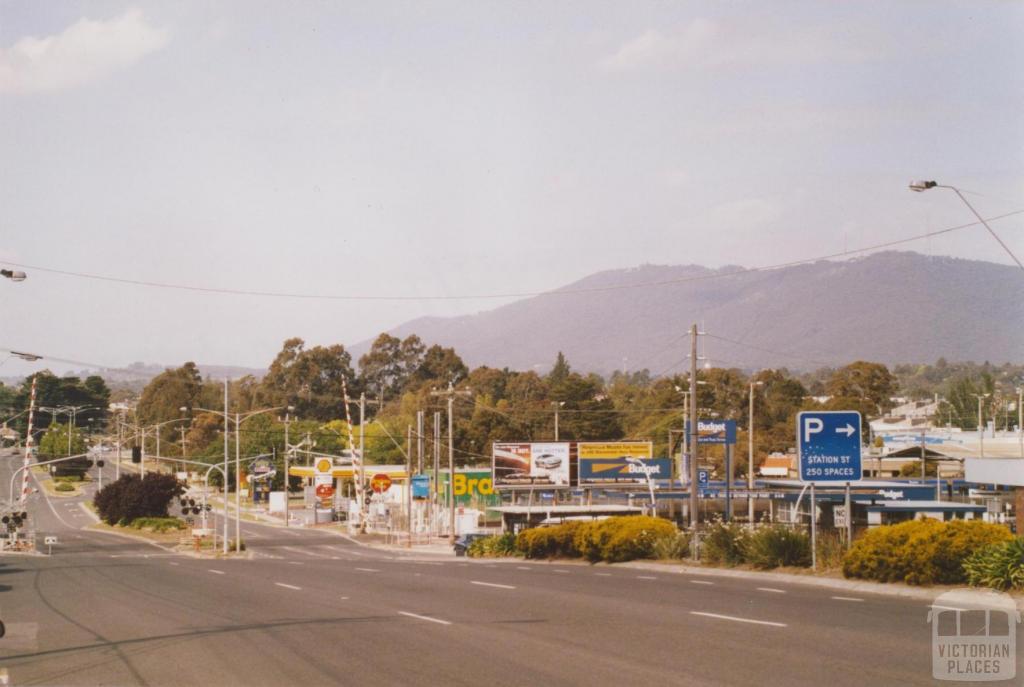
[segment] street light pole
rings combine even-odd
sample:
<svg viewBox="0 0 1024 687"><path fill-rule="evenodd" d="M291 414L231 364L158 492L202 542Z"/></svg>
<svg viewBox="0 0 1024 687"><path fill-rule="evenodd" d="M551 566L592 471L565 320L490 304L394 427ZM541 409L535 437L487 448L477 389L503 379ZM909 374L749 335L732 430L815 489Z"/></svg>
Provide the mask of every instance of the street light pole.
<svg viewBox="0 0 1024 687"><path fill-rule="evenodd" d="M284 423L285 427L284 434L285 452L284 457L284 494L285 502L284 507L285 525L286 529L289 525L290 514L289 509L289 481L290 453L291 448L289 442L290 406L286 411L285 419Z"/></svg>
<svg viewBox="0 0 1024 687"><path fill-rule="evenodd" d="M988 392L983 394L974 394L978 400L978 420L979 442L979 449L980 457L984 459L984 436L983 413L983 399L991 395Z"/></svg>
<svg viewBox="0 0 1024 687"><path fill-rule="evenodd" d="M225 507L223 541L223 553L225 556L228 552L229 521L228 512L228 466L229 450L228 446L229 438L229 383L226 377L224 383L224 458L223 465L224 487L224 503ZM236 513L236 517L240 514Z"/></svg>
<svg viewBox="0 0 1024 687"><path fill-rule="evenodd" d="M987 222L967 200L958 188L950 185L939 184L934 181L914 181L909 184L910 191L921 192L933 188L946 188L954 191L960 199L970 210L978 220L982 224L1001 246L1004 250L1023 271L1024 265L1021 261L995 232Z"/></svg>
<svg viewBox="0 0 1024 687"><path fill-rule="evenodd" d="M754 458L754 394L755 386L764 386L764 381L752 382L750 384L748 423L748 466L747 485L748 495L747 499L748 503L748 523L751 529L754 525L754 500L753 496L754 482L754 474L753 470Z"/></svg>

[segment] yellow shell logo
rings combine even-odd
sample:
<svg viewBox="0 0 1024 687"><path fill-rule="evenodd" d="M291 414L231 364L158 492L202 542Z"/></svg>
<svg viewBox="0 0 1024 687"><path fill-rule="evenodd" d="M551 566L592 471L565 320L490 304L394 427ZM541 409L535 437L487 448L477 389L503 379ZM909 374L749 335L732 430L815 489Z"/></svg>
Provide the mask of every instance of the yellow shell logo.
<svg viewBox="0 0 1024 687"><path fill-rule="evenodd" d="M332 465L331 461L325 458L318 461L316 465L317 471L321 473L327 473L331 471Z"/></svg>

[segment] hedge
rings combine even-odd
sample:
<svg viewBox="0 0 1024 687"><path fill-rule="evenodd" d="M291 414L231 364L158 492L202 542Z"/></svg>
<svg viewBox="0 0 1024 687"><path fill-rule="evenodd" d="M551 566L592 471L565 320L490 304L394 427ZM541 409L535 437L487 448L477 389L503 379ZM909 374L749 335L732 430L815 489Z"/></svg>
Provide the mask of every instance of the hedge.
<svg viewBox="0 0 1024 687"><path fill-rule="evenodd" d="M992 545L971 555L963 564L968 583L973 586L983 586L1003 591L1011 589L1024 589L1024 538L1017 538L1010 541Z"/></svg>
<svg viewBox="0 0 1024 687"><path fill-rule="evenodd" d="M516 546L517 539L515 535L509 533L507 534L496 535L475 540L471 543L466 552L469 557L503 557L514 556L518 554Z"/></svg>
<svg viewBox="0 0 1024 687"><path fill-rule="evenodd" d="M888 582L905 582L912 585L959 584L968 581L964 563L970 556L992 545L1006 542L1014 538L1006 527L975 520L953 520L945 523L930 518L871 529L855 543L843 558L843 572L845 576Z"/></svg>
<svg viewBox="0 0 1024 687"><path fill-rule="evenodd" d="M520 532L516 540L516 548L528 558L581 557L591 561L619 562L654 557L660 551L673 551L677 549L678 532L675 526L667 520L646 516L621 516L603 520L583 522L575 521L548 527L533 528ZM674 543L670 545L662 542L670 539Z"/></svg>

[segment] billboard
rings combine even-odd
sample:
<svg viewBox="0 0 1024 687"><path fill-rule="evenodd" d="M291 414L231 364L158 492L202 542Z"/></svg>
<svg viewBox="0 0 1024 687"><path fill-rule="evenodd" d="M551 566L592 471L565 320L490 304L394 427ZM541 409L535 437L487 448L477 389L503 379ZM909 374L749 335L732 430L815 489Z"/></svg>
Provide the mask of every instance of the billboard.
<svg viewBox="0 0 1024 687"><path fill-rule="evenodd" d="M570 443L566 442L552 443L494 443L492 449L494 483L500 485L520 485L569 486Z"/></svg>
<svg viewBox="0 0 1024 687"><path fill-rule="evenodd" d="M669 459L652 459L652 442L632 442L580 442L577 446L580 484L604 483L608 484L645 482L648 474L654 479L671 479L672 461Z"/></svg>
<svg viewBox="0 0 1024 687"><path fill-rule="evenodd" d="M736 422L733 420L710 420L698 419L697 424L697 432L698 444L727 444L732 445L736 444ZM690 425L688 420L686 423L686 430L689 435L690 432Z"/></svg>

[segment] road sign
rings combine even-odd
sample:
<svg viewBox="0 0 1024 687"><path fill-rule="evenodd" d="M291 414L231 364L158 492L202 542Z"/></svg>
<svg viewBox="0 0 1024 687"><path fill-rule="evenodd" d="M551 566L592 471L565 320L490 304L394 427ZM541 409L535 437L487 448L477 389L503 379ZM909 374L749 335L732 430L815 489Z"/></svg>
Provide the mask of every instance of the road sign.
<svg viewBox="0 0 1024 687"><path fill-rule="evenodd" d="M326 499L331 497L334 492L334 488L332 485L324 484L320 484L315 487L315 492L316 496L322 499Z"/></svg>
<svg viewBox="0 0 1024 687"><path fill-rule="evenodd" d="M698 469L698 486L705 487L709 486L710 478L710 471L707 469Z"/></svg>
<svg viewBox="0 0 1024 687"><path fill-rule="evenodd" d="M371 487L375 493L382 493L388 490L392 483L391 477L384 473L378 473L371 478Z"/></svg>
<svg viewBox="0 0 1024 687"><path fill-rule="evenodd" d="M861 455L861 414L856 411L803 411L797 415L797 444L801 482L837 482L841 483L858 481L862 478Z"/></svg>
<svg viewBox="0 0 1024 687"><path fill-rule="evenodd" d="M698 419L697 424L697 444L728 444L732 445L736 443L736 424L735 420L720 420ZM686 431L689 436L690 430L689 420L686 423Z"/></svg>

